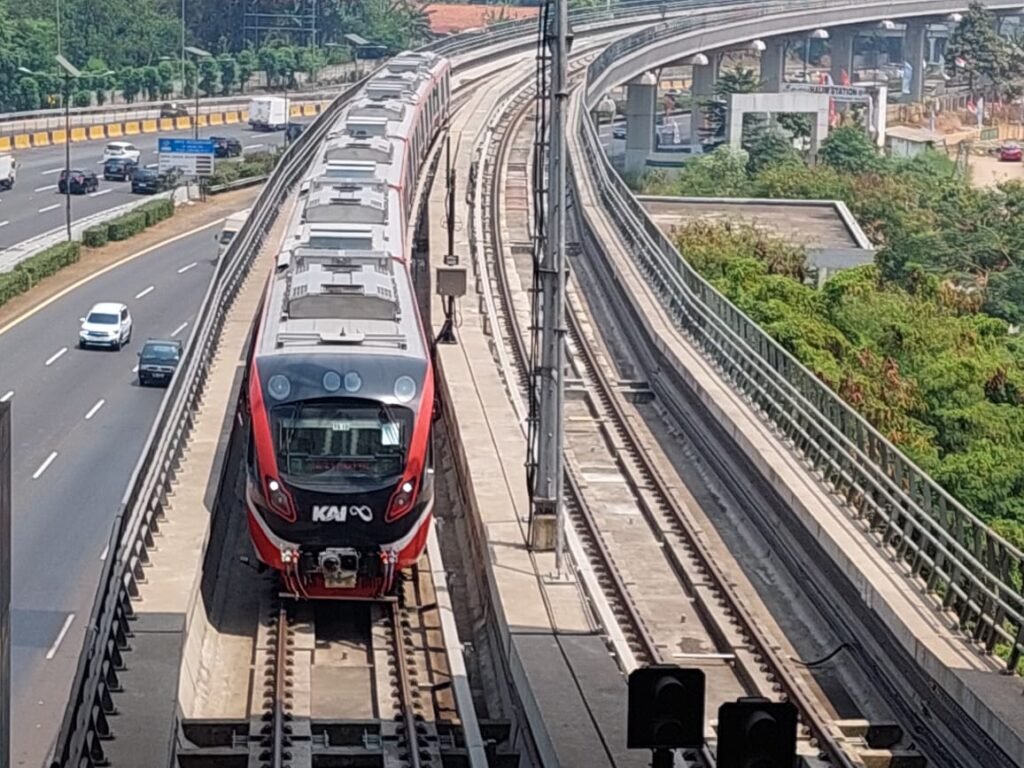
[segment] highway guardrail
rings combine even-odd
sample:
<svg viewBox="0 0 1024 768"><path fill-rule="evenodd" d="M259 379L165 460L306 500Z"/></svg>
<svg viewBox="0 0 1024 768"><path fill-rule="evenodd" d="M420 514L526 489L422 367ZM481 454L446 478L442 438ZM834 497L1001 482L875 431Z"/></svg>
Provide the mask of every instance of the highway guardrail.
<svg viewBox="0 0 1024 768"><path fill-rule="evenodd" d="M943 608L957 613L959 626L990 653L999 645L1007 647L1006 671L1015 673L1024 653L1024 601L1019 586L1024 575L1024 554L969 511L768 334L693 269L628 188L603 151L591 114L585 112L574 129L578 132L606 210L632 248L633 256L675 321L717 365L725 378L776 425L823 479L876 531L881 543L902 559L927 591L941 595ZM630 36L610 45L588 68L585 102L592 109L606 89L636 74L635 64L626 73L628 58L662 41L672 54L683 57L773 32L759 18L774 13L777 19L802 13L805 20L792 26L809 29L832 23L823 13L840 11L898 19L910 9L933 8L938 3L902 0L874 4L851 0L794 2L708 17L677 19Z"/></svg>

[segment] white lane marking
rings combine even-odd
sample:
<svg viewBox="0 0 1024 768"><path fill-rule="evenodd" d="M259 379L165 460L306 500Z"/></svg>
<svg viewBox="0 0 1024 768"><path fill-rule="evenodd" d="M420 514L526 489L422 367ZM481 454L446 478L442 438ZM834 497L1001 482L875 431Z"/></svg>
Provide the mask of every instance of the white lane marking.
<svg viewBox="0 0 1024 768"><path fill-rule="evenodd" d="M255 149L264 147L265 145L261 143L259 143L255 144L246 145L242 148L249 150L247 149Z"/></svg>
<svg viewBox="0 0 1024 768"><path fill-rule="evenodd" d="M100 399L88 412L85 416L85 420L90 420L95 413L104 405L105 401L104 399Z"/></svg>
<svg viewBox="0 0 1024 768"><path fill-rule="evenodd" d="M177 328L172 332L171 337L175 337L188 326L188 321L186 321Z"/></svg>
<svg viewBox="0 0 1024 768"><path fill-rule="evenodd" d="M55 185L50 185L37 188L33 191L37 192L43 192L57 189L58 185L54 184Z"/></svg>
<svg viewBox="0 0 1024 768"><path fill-rule="evenodd" d="M100 561L105 561L105 560L109 553L109 542L105 547L103 551L100 556Z"/></svg>
<svg viewBox="0 0 1024 768"><path fill-rule="evenodd" d="M51 169L41 172L41 175L49 175L61 172L65 168L59 168Z"/></svg>
<svg viewBox="0 0 1024 768"><path fill-rule="evenodd" d="M14 394L14 390L10 390L1 397L0 398L0 404L8 401L12 398Z"/></svg>
<svg viewBox="0 0 1024 768"><path fill-rule="evenodd" d="M10 222L6 220L1 222L0 223L0 228L1 228L8 225L9 223Z"/></svg>
<svg viewBox="0 0 1024 768"><path fill-rule="evenodd" d="M149 169L158 168L160 164L156 163L152 163L154 164L149 164L145 165L145 168Z"/></svg>
<svg viewBox="0 0 1024 768"><path fill-rule="evenodd" d="M53 451L43 462L33 474L31 479L36 480L41 476L55 459L58 455L59 452Z"/></svg>
<svg viewBox="0 0 1024 768"><path fill-rule="evenodd" d="M135 299L140 299L147 295L155 290L155 286L151 285L145 289L135 296Z"/></svg>
<svg viewBox="0 0 1024 768"><path fill-rule="evenodd" d="M49 366L67 352L68 348L65 346L58 351L45 361L45 366Z"/></svg>
<svg viewBox="0 0 1024 768"><path fill-rule="evenodd" d="M0 337L22 323L79 288L102 276L139 258L203 231L222 224L227 218L222 217L208 223L174 236L166 240L129 255L120 260L86 276L47 299L36 305L0 328ZM0 226L7 223L3 221Z"/></svg>
<svg viewBox="0 0 1024 768"><path fill-rule="evenodd" d="M96 197L108 194L114 191L110 188L106 188L108 189L99 190L88 194L88 197Z"/></svg>
<svg viewBox="0 0 1024 768"><path fill-rule="evenodd" d="M67 617L55 641L48 651L45 658L48 660L52 660L55 656L69 629L75 617L75 613L70 613Z"/></svg>
<svg viewBox="0 0 1024 768"><path fill-rule="evenodd" d="M139 365L137 364L133 367L132 372L133 373L137 373L139 369Z"/></svg>
<svg viewBox="0 0 1024 768"><path fill-rule="evenodd" d="M42 214L59 208L61 204L55 204L39 209L38 213Z"/></svg>
<svg viewBox="0 0 1024 768"><path fill-rule="evenodd" d="M194 262L182 267L177 270L178 274L182 274L193 268L197 266L197 262Z"/></svg>

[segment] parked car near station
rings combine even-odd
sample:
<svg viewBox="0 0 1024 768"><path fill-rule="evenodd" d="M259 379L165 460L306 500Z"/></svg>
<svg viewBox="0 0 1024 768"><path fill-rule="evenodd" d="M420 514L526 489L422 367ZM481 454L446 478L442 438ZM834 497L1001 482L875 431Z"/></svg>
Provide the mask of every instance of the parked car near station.
<svg viewBox="0 0 1024 768"><path fill-rule="evenodd" d="M79 170L62 170L59 177L58 184L58 190L60 194L67 194L69 187L71 194L84 194L97 191L99 186L97 175L93 171Z"/></svg>
<svg viewBox="0 0 1024 768"><path fill-rule="evenodd" d="M999 161L1018 162L1022 161L1022 149L1018 144L1012 143L1003 144L999 149Z"/></svg>

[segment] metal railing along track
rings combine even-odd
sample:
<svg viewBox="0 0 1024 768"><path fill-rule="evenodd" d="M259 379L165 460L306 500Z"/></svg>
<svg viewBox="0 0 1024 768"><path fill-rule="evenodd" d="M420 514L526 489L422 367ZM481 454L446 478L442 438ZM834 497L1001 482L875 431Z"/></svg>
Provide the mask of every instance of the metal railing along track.
<svg viewBox="0 0 1024 768"><path fill-rule="evenodd" d="M1024 580L1024 554L971 513L689 265L673 243L640 204L605 155L591 116L582 110L577 130L586 158L586 172L595 180L605 211L632 248L631 255L675 321L717 366L725 378L776 426L808 464L837 492L896 559L904 561L926 591L940 596L942 608L956 613L959 627L988 653L1000 646L1007 650L1006 671L1016 670L1024 652L1024 601L1019 586ZM747 11L694 15L661 24L615 42L590 65L585 103L594 106L606 87L635 74L622 63L661 43L678 59L715 47L716 40L734 39L743 23L764 28L770 14L785 17L794 29L819 25L823 12L848 11L852 14L894 18L927 5L918 0L866 3L851 0L821 0L750 7ZM608 74L616 66L623 72Z"/></svg>

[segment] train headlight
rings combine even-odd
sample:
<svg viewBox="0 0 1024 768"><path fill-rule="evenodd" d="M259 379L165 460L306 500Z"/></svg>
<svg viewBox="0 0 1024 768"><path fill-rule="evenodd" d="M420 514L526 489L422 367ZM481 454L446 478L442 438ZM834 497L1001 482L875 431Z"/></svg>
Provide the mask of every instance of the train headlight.
<svg viewBox="0 0 1024 768"><path fill-rule="evenodd" d="M413 506L415 486L413 482L407 481L403 481L396 491L392 498L385 518L386 522L392 522L408 513Z"/></svg>
<svg viewBox="0 0 1024 768"><path fill-rule="evenodd" d="M292 523L295 519L295 513L291 503L290 497L281 485L276 479L267 478L266 482L267 494L267 500L272 511Z"/></svg>
<svg viewBox="0 0 1024 768"><path fill-rule="evenodd" d="M394 387L394 394L397 400L402 403L408 403L415 397L417 389L415 381L411 377L403 375L396 379Z"/></svg>
<svg viewBox="0 0 1024 768"><path fill-rule="evenodd" d="M271 397L276 400L281 401L289 396L291 388L290 382L287 377L281 374L277 374L270 377L268 384L268 390Z"/></svg>
<svg viewBox="0 0 1024 768"><path fill-rule="evenodd" d="M337 373L333 371L328 371L323 376L322 381L322 385L325 390L332 393L337 391L340 389L342 382L341 376Z"/></svg>
<svg viewBox="0 0 1024 768"><path fill-rule="evenodd" d="M349 393L356 393L362 388L362 380L360 376L357 372L347 372L344 378L344 384L345 390Z"/></svg>

